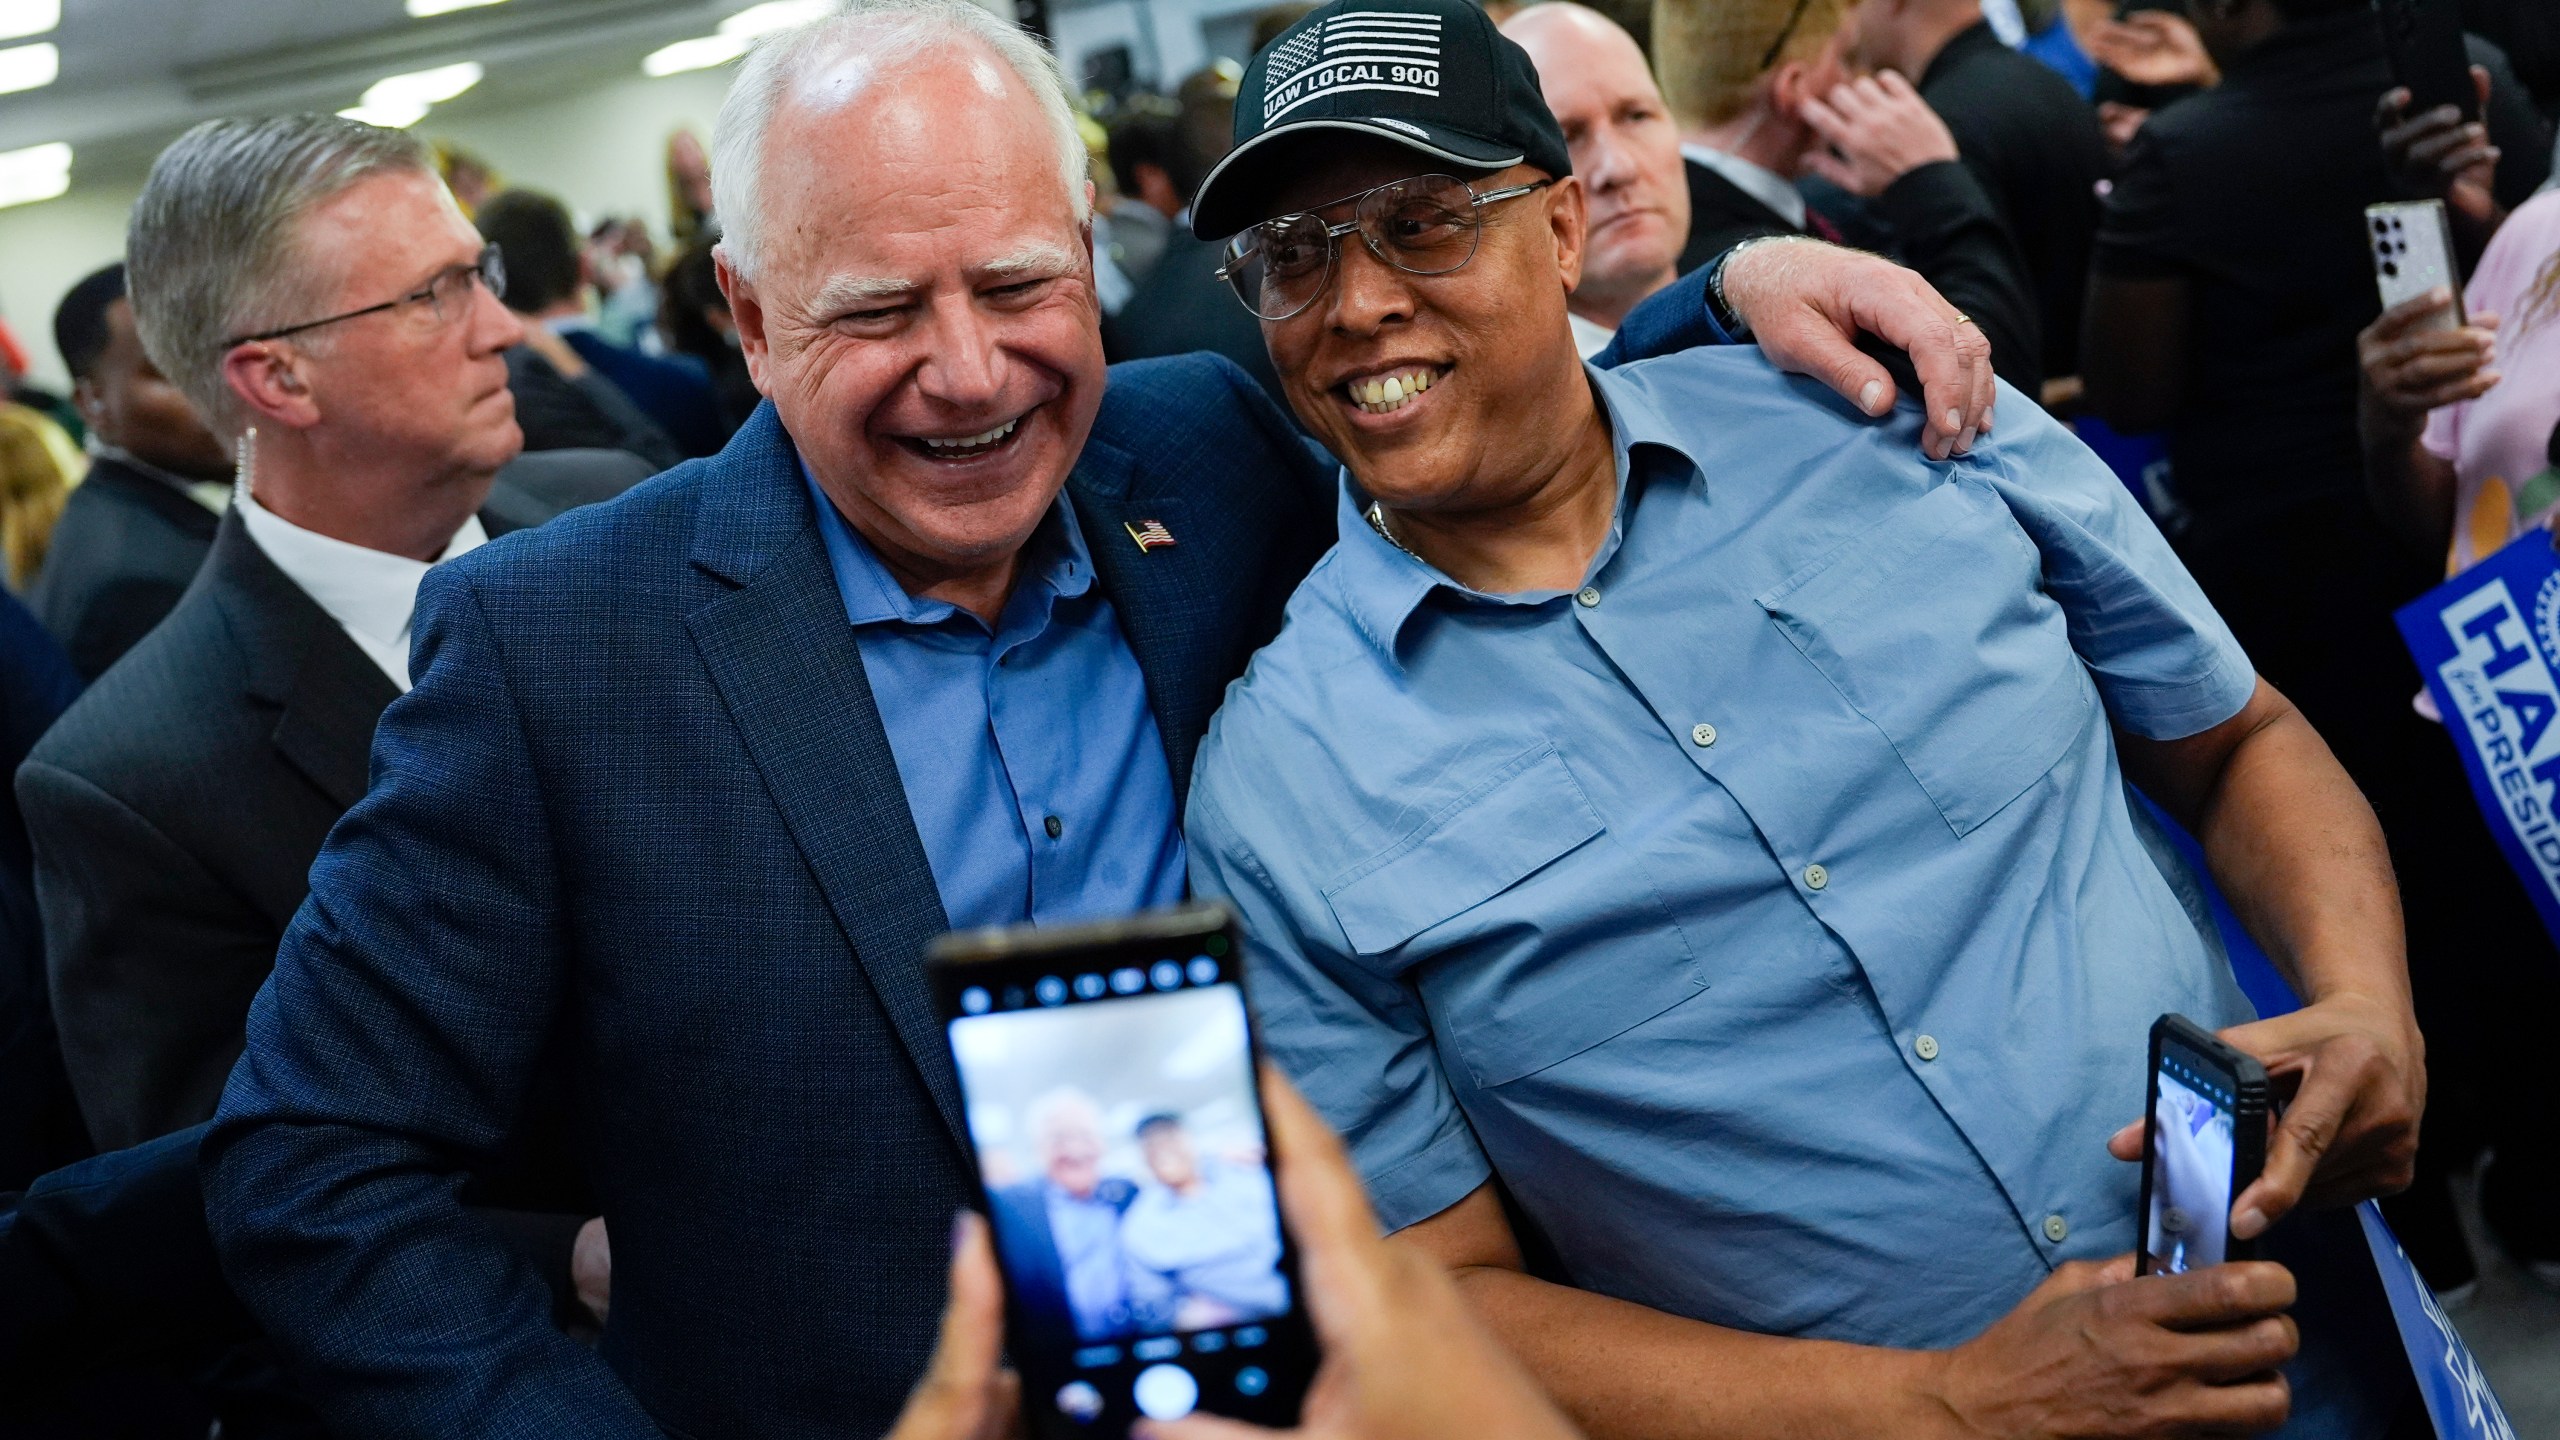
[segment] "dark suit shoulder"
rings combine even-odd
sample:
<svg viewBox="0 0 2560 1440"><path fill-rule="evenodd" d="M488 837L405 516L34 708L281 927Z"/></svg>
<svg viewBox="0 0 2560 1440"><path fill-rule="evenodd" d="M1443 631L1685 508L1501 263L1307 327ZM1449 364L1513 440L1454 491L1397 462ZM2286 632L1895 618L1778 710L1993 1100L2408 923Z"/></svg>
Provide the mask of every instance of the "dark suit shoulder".
<svg viewBox="0 0 2560 1440"><path fill-rule="evenodd" d="M579 506L537 527L513 531L431 570L428 586L464 584L486 597L510 597L522 591L537 599L547 595L554 606L573 606L589 596L637 598L662 591L669 577L682 566L705 486L716 482L720 456L679 463L606 501Z"/></svg>
<svg viewBox="0 0 2560 1440"><path fill-rule="evenodd" d="M1199 487L1252 482L1255 468L1313 475L1329 488L1333 473L1262 387L1230 359L1212 352L1193 353L1123 362L1110 368L1109 382L1087 446L1087 454L1138 461L1154 469L1180 472L1190 493L1200 494ZM1267 459L1267 466L1254 467L1255 459ZM1239 450L1239 443L1260 449Z"/></svg>
<svg viewBox="0 0 2560 1440"><path fill-rule="evenodd" d="M36 745L28 760L72 773L131 804L164 781L198 770L204 761L260 734L241 697L247 673L242 648L220 601L202 585L186 595L163 621L93 683Z"/></svg>

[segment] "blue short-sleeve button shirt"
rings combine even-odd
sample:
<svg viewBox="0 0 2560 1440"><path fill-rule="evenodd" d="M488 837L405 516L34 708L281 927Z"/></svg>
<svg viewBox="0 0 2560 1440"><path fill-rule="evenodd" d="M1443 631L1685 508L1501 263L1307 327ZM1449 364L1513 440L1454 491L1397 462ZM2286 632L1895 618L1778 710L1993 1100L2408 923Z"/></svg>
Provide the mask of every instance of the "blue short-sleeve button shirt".
<svg viewBox="0 0 2560 1440"><path fill-rule="evenodd" d="M1978 1334L2063 1259L2131 1249L2137 1178L2102 1143L2141 1109L2147 1026L2165 1010L2221 1026L2249 1017L2186 879L2130 804L2109 728L2180 738L2237 714L2256 679L2241 650L2130 496L2096 458L2022 397L2004 391L2001 431L1969 456L1934 464L1919 456L1914 411L1880 425L1743 350L1697 350L1590 376L1613 430L1620 494L1614 530L1575 591L1499 596L1468 592L1370 530L1347 483L1338 544L1291 603L1285 630L1232 689L1203 747L1187 814L1194 887L1238 902L1256 945L1255 997L1269 1048L1349 1141L1389 1228L1425 1220L1498 1173L1583 1287L1730 1327L1869 1343L1943 1346Z"/></svg>

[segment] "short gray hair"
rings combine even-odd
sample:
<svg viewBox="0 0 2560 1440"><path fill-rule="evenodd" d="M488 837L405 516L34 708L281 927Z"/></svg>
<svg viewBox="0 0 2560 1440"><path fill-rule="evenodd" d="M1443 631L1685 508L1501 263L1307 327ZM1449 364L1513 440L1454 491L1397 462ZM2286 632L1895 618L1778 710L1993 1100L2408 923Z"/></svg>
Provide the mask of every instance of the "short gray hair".
<svg viewBox="0 0 2560 1440"><path fill-rule="evenodd" d="M1060 172L1079 222L1089 214L1086 192L1090 160L1059 61L1038 39L970 0L853 0L839 13L764 37L744 62L725 99L715 123L711 168L714 204L729 264L752 277L762 256L761 172L766 130L790 87L817 65L854 53L888 63L964 49L970 41L987 47L1015 73L1039 103L1059 152Z"/></svg>
<svg viewBox="0 0 2560 1440"><path fill-rule="evenodd" d="M312 267L294 251L298 222L310 209L373 174L400 171L434 173L426 150L409 133L326 114L207 121L188 131L158 156L130 216L127 243L128 292L139 337L154 365L186 394L218 434L236 434L248 419L221 372L227 339L242 333L317 317L286 308L307 293Z"/></svg>

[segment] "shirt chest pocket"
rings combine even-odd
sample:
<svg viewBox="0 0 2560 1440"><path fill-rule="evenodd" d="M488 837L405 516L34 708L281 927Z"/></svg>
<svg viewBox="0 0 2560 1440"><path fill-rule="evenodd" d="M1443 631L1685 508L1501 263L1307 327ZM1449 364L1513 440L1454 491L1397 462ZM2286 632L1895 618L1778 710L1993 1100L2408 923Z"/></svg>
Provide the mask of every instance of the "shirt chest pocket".
<svg viewBox="0 0 2560 1440"><path fill-rule="evenodd" d="M1479 1088L1503 1084L1591 1048L1686 999L1705 983L1683 937L1641 863L1615 841L1560 751L1550 742L1501 763L1418 831L1347 871L1323 891L1352 948L1415 981L1445 1053L1456 1057Z"/></svg>
<svg viewBox="0 0 2560 1440"><path fill-rule="evenodd" d="M1879 730L1954 832L1965 836L2013 801L2065 756L2091 718L2094 689L2072 647L2061 608L2041 589L2041 559L1996 494L1979 482L1960 477L1898 507L1873 526L1756 598L1785 636L1855 710Z"/></svg>

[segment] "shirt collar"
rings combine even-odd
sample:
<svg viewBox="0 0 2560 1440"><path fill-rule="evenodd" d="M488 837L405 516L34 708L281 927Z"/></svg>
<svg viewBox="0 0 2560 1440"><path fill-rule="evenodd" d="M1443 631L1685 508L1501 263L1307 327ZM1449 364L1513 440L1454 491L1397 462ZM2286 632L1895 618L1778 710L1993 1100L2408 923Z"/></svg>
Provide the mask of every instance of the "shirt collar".
<svg viewBox="0 0 2560 1440"><path fill-rule="evenodd" d="M1338 518L1339 544L1332 560L1335 586L1350 620L1392 666L1400 664L1396 649L1405 627L1430 593L1440 589L1478 604L1543 604L1561 592L1528 592L1494 596L1470 590L1378 533L1366 518L1371 499L1345 467L1341 472ZM1623 378L1585 363L1584 369L1610 429L1618 495L1611 529L1588 567L1586 578L1604 571L1622 541L1627 513L1633 450L1640 446L1658 446L1674 452L1696 469L1697 461L1686 442L1646 395Z"/></svg>
<svg viewBox="0 0 2560 1440"><path fill-rule="evenodd" d="M224 480L194 480L144 460L125 449L99 440L93 433L88 446L93 459L109 461L161 483L217 514L222 513L229 501L232 484Z"/></svg>
<svg viewBox="0 0 2560 1440"><path fill-rule="evenodd" d="M1737 156L1692 142L1684 142L1680 148L1684 157L1713 171L1799 229L1805 228L1808 222L1808 210L1803 196L1790 181L1774 172Z"/></svg>
<svg viewBox="0 0 2560 1440"><path fill-rule="evenodd" d="M815 510L822 540L851 625L897 624L920 627L938 625L964 612L949 602L911 596L882 563L868 542L849 524L818 483L804 458L797 462ZM1055 599L1084 595L1094 584L1094 566L1067 494L1062 490L1026 545L1016 593L1031 585L1043 586Z"/></svg>
<svg viewBox="0 0 2560 1440"><path fill-rule="evenodd" d="M431 565L407 557L359 546L296 525L262 506L244 483L236 488L232 506L265 556L342 627L386 648L404 649L412 621L418 587ZM467 518L438 557L438 564L476 548L489 538L476 514Z"/></svg>

